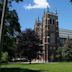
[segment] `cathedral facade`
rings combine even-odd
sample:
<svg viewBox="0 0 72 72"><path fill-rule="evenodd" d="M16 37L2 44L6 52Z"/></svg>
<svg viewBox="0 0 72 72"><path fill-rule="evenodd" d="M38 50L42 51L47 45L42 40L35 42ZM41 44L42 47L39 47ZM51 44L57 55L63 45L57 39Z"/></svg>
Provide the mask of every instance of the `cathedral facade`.
<svg viewBox="0 0 72 72"><path fill-rule="evenodd" d="M39 21L39 18L35 23L34 29L36 33L37 33L39 37L42 42L42 46L43 50L42 57L45 62L46 62L50 61L50 57L53 56L54 57L55 56L55 52L59 45L59 33L58 22L58 18L57 13L52 13L47 11L46 14L45 12L42 18L42 22Z"/></svg>
<svg viewBox="0 0 72 72"><path fill-rule="evenodd" d="M44 62L55 61L56 51L59 47L62 47L67 46L68 42L67 44L68 41L68 39L71 44L72 42L72 30L60 29L59 28L58 22L59 24L58 20L58 16L57 12L55 13L53 13L48 11L44 13L42 19L42 21L39 20L39 17L35 22L34 29L37 34L38 34L40 41L41 39L41 45L43 49L42 55L42 59Z"/></svg>

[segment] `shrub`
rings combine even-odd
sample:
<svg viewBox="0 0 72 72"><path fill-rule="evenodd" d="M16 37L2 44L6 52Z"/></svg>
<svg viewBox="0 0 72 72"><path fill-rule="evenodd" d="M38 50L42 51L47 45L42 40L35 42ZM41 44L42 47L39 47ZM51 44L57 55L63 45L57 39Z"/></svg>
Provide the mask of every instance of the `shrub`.
<svg viewBox="0 0 72 72"><path fill-rule="evenodd" d="M3 63L8 63L8 52L2 52L1 61Z"/></svg>

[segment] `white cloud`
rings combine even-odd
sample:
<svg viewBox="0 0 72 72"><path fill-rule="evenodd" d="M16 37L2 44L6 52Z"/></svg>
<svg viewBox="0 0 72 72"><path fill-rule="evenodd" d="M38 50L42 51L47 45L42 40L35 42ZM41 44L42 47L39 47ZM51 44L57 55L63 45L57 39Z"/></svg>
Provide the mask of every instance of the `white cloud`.
<svg viewBox="0 0 72 72"><path fill-rule="evenodd" d="M29 4L26 6L24 6L25 9L29 9L40 8L45 8L50 7L49 2L48 4L47 0L33 0L34 5Z"/></svg>

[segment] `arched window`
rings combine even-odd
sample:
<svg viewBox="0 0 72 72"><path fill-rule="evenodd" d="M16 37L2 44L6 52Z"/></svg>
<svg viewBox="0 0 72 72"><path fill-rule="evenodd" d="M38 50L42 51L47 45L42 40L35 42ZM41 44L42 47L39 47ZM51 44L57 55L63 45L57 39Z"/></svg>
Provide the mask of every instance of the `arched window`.
<svg viewBox="0 0 72 72"><path fill-rule="evenodd" d="M48 23L52 24L52 19L50 17L50 22Z"/></svg>
<svg viewBox="0 0 72 72"><path fill-rule="evenodd" d="M53 23L54 25L55 21L53 18Z"/></svg>
<svg viewBox="0 0 72 72"><path fill-rule="evenodd" d="M54 24L55 22L56 21L52 18L50 18L49 23L50 24Z"/></svg>

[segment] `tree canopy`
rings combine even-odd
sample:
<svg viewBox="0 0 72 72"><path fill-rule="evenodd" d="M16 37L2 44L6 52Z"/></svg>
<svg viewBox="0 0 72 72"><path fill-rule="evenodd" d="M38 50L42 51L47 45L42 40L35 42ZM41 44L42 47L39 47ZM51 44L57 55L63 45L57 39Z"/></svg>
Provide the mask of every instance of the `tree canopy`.
<svg viewBox="0 0 72 72"><path fill-rule="evenodd" d="M10 57L14 57L14 56L15 51L14 53L15 49L14 45L15 47L16 36L21 32L19 20L16 10L10 10L9 8L13 1L17 2L18 4L20 1L24 1L22 0L7 0L7 2L6 9L4 10L6 10L5 13L4 21L2 35L2 42L1 40L2 46L2 51L4 52L8 52L9 56ZM1 0L2 2L0 4L0 23L1 21L2 12L3 6L3 1L5 0Z"/></svg>
<svg viewBox="0 0 72 72"><path fill-rule="evenodd" d="M30 62L31 64L31 60L37 58L38 58L39 54L40 56L39 51L41 54L42 49L40 45L40 41L37 35L34 31L30 29L26 29L26 30L22 32L18 39L18 46L17 44L18 51L19 55L18 53L19 57L23 57L27 58Z"/></svg>

